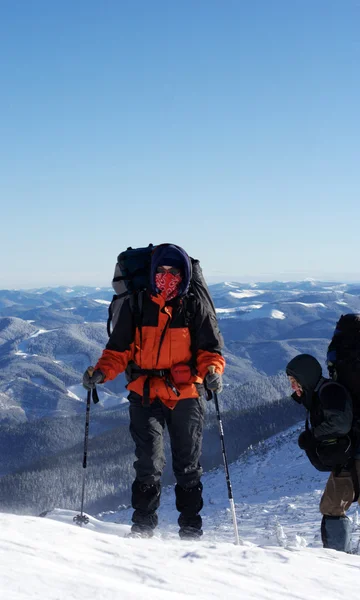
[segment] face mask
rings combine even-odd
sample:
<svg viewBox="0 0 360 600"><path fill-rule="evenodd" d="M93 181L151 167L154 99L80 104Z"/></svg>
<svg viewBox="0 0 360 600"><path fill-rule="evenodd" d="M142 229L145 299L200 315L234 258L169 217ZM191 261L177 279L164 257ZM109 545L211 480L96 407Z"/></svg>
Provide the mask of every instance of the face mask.
<svg viewBox="0 0 360 600"><path fill-rule="evenodd" d="M157 289L159 289L161 294L166 301L168 301L174 298L178 295L179 289L180 284L182 280L181 274L174 275L168 271L164 273L156 273L155 280L156 285Z"/></svg>

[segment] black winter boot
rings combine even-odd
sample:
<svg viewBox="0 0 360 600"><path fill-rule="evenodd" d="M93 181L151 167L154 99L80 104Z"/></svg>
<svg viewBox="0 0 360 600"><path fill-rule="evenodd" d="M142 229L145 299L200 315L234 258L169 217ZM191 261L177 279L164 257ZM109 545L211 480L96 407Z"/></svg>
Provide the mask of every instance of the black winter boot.
<svg viewBox="0 0 360 600"><path fill-rule="evenodd" d="M189 488L184 488L177 484L175 487L176 501L176 507L180 514L178 521L180 527L179 532L180 539L198 539L203 535L202 526L202 519L199 513L203 506L202 491L203 487L200 481L196 486Z"/></svg>
<svg viewBox="0 0 360 600"><path fill-rule="evenodd" d="M132 516L133 526L132 524L131 533L136 537L153 537L153 531L158 524L158 517L156 511L159 507L161 490L160 481L152 484L145 484L135 480L132 486L132 505L135 510Z"/></svg>

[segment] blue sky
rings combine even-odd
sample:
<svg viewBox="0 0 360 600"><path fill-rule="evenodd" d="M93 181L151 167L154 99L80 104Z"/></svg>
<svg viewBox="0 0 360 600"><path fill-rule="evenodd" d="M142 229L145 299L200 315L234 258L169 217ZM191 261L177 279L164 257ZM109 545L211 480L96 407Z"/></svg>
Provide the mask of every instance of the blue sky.
<svg viewBox="0 0 360 600"><path fill-rule="evenodd" d="M110 282L116 257L123 248L167 241L182 245L192 256L200 258L207 278L294 279L308 277L360 280L359 251L360 118L360 0L130 0L2 0L0 7L0 147L1 255L0 288L82 283L101 285Z"/></svg>

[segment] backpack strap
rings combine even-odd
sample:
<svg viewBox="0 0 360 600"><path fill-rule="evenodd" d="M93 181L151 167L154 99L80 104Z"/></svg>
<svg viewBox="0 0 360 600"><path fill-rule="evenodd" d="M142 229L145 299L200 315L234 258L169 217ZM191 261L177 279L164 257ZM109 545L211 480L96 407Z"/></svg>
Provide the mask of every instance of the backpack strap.
<svg viewBox="0 0 360 600"><path fill-rule="evenodd" d="M335 383L332 380L321 377L314 390L314 394L315 392L319 397L320 390L321 390L327 385L331 383Z"/></svg>
<svg viewBox="0 0 360 600"><path fill-rule="evenodd" d="M99 398L98 393L96 387L97 386L95 386L92 391L92 399L94 404L95 404L99 402Z"/></svg>
<svg viewBox="0 0 360 600"><path fill-rule="evenodd" d="M352 478L354 490L354 497L353 502L357 502L359 498L360 492L360 488L359 479L355 463L355 460L352 460L352 465L350 470Z"/></svg>
<svg viewBox="0 0 360 600"><path fill-rule="evenodd" d="M184 296L182 300L185 317L185 323L189 330L190 334L190 341L191 343L190 348L192 359L191 357L190 365L194 370L196 366L196 359L195 336L195 325L196 303L196 299L194 294L189 294Z"/></svg>
<svg viewBox="0 0 360 600"><path fill-rule="evenodd" d="M110 303L108 309L107 329L108 336L110 337L111 333L111 326L112 318L113 314L112 307L114 300L118 297L115 295L114 294L112 300Z"/></svg>
<svg viewBox="0 0 360 600"><path fill-rule="evenodd" d="M143 406L147 408L150 404L150 382L151 378L155 377L159 377L164 379L166 385L172 390L177 397L181 396L179 391L171 380L170 373L171 373L170 369L145 369L138 367L135 363L133 363L129 372L130 378L133 376L138 376L145 375L146 377L143 388Z"/></svg>
<svg viewBox="0 0 360 600"><path fill-rule="evenodd" d="M113 317L113 306L115 301L124 298L124 297L129 295L129 294L126 290L124 293L118 294L113 295L112 300L110 303L108 310L107 329L108 336L110 337L111 333L112 333L111 329L111 325Z"/></svg>
<svg viewBox="0 0 360 600"><path fill-rule="evenodd" d="M195 346L195 317L197 310L196 295L191 293L182 298L185 315L185 319L186 325L189 329L190 335L190 343L191 359L189 363L192 370L196 375L196 356L197 350ZM213 398L213 394L211 390L206 387L206 382L204 378L204 388L207 396L207 400L211 400Z"/></svg>
<svg viewBox="0 0 360 600"><path fill-rule="evenodd" d="M134 340L135 338L135 333L137 327L139 329L140 343L140 354L142 350L142 329L143 313L144 291L135 292L130 295L130 307L133 313L134 317Z"/></svg>

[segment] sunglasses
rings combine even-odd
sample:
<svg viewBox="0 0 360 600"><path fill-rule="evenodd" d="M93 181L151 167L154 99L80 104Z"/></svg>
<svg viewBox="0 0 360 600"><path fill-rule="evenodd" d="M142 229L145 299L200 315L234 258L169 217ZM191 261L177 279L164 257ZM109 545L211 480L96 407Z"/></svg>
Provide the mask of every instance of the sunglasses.
<svg viewBox="0 0 360 600"><path fill-rule="evenodd" d="M171 267L170 268L162 267L161 266L157 268L157 273L169 273L173 275L177 275L180 273L180 269L179 268Z"/></svg>

